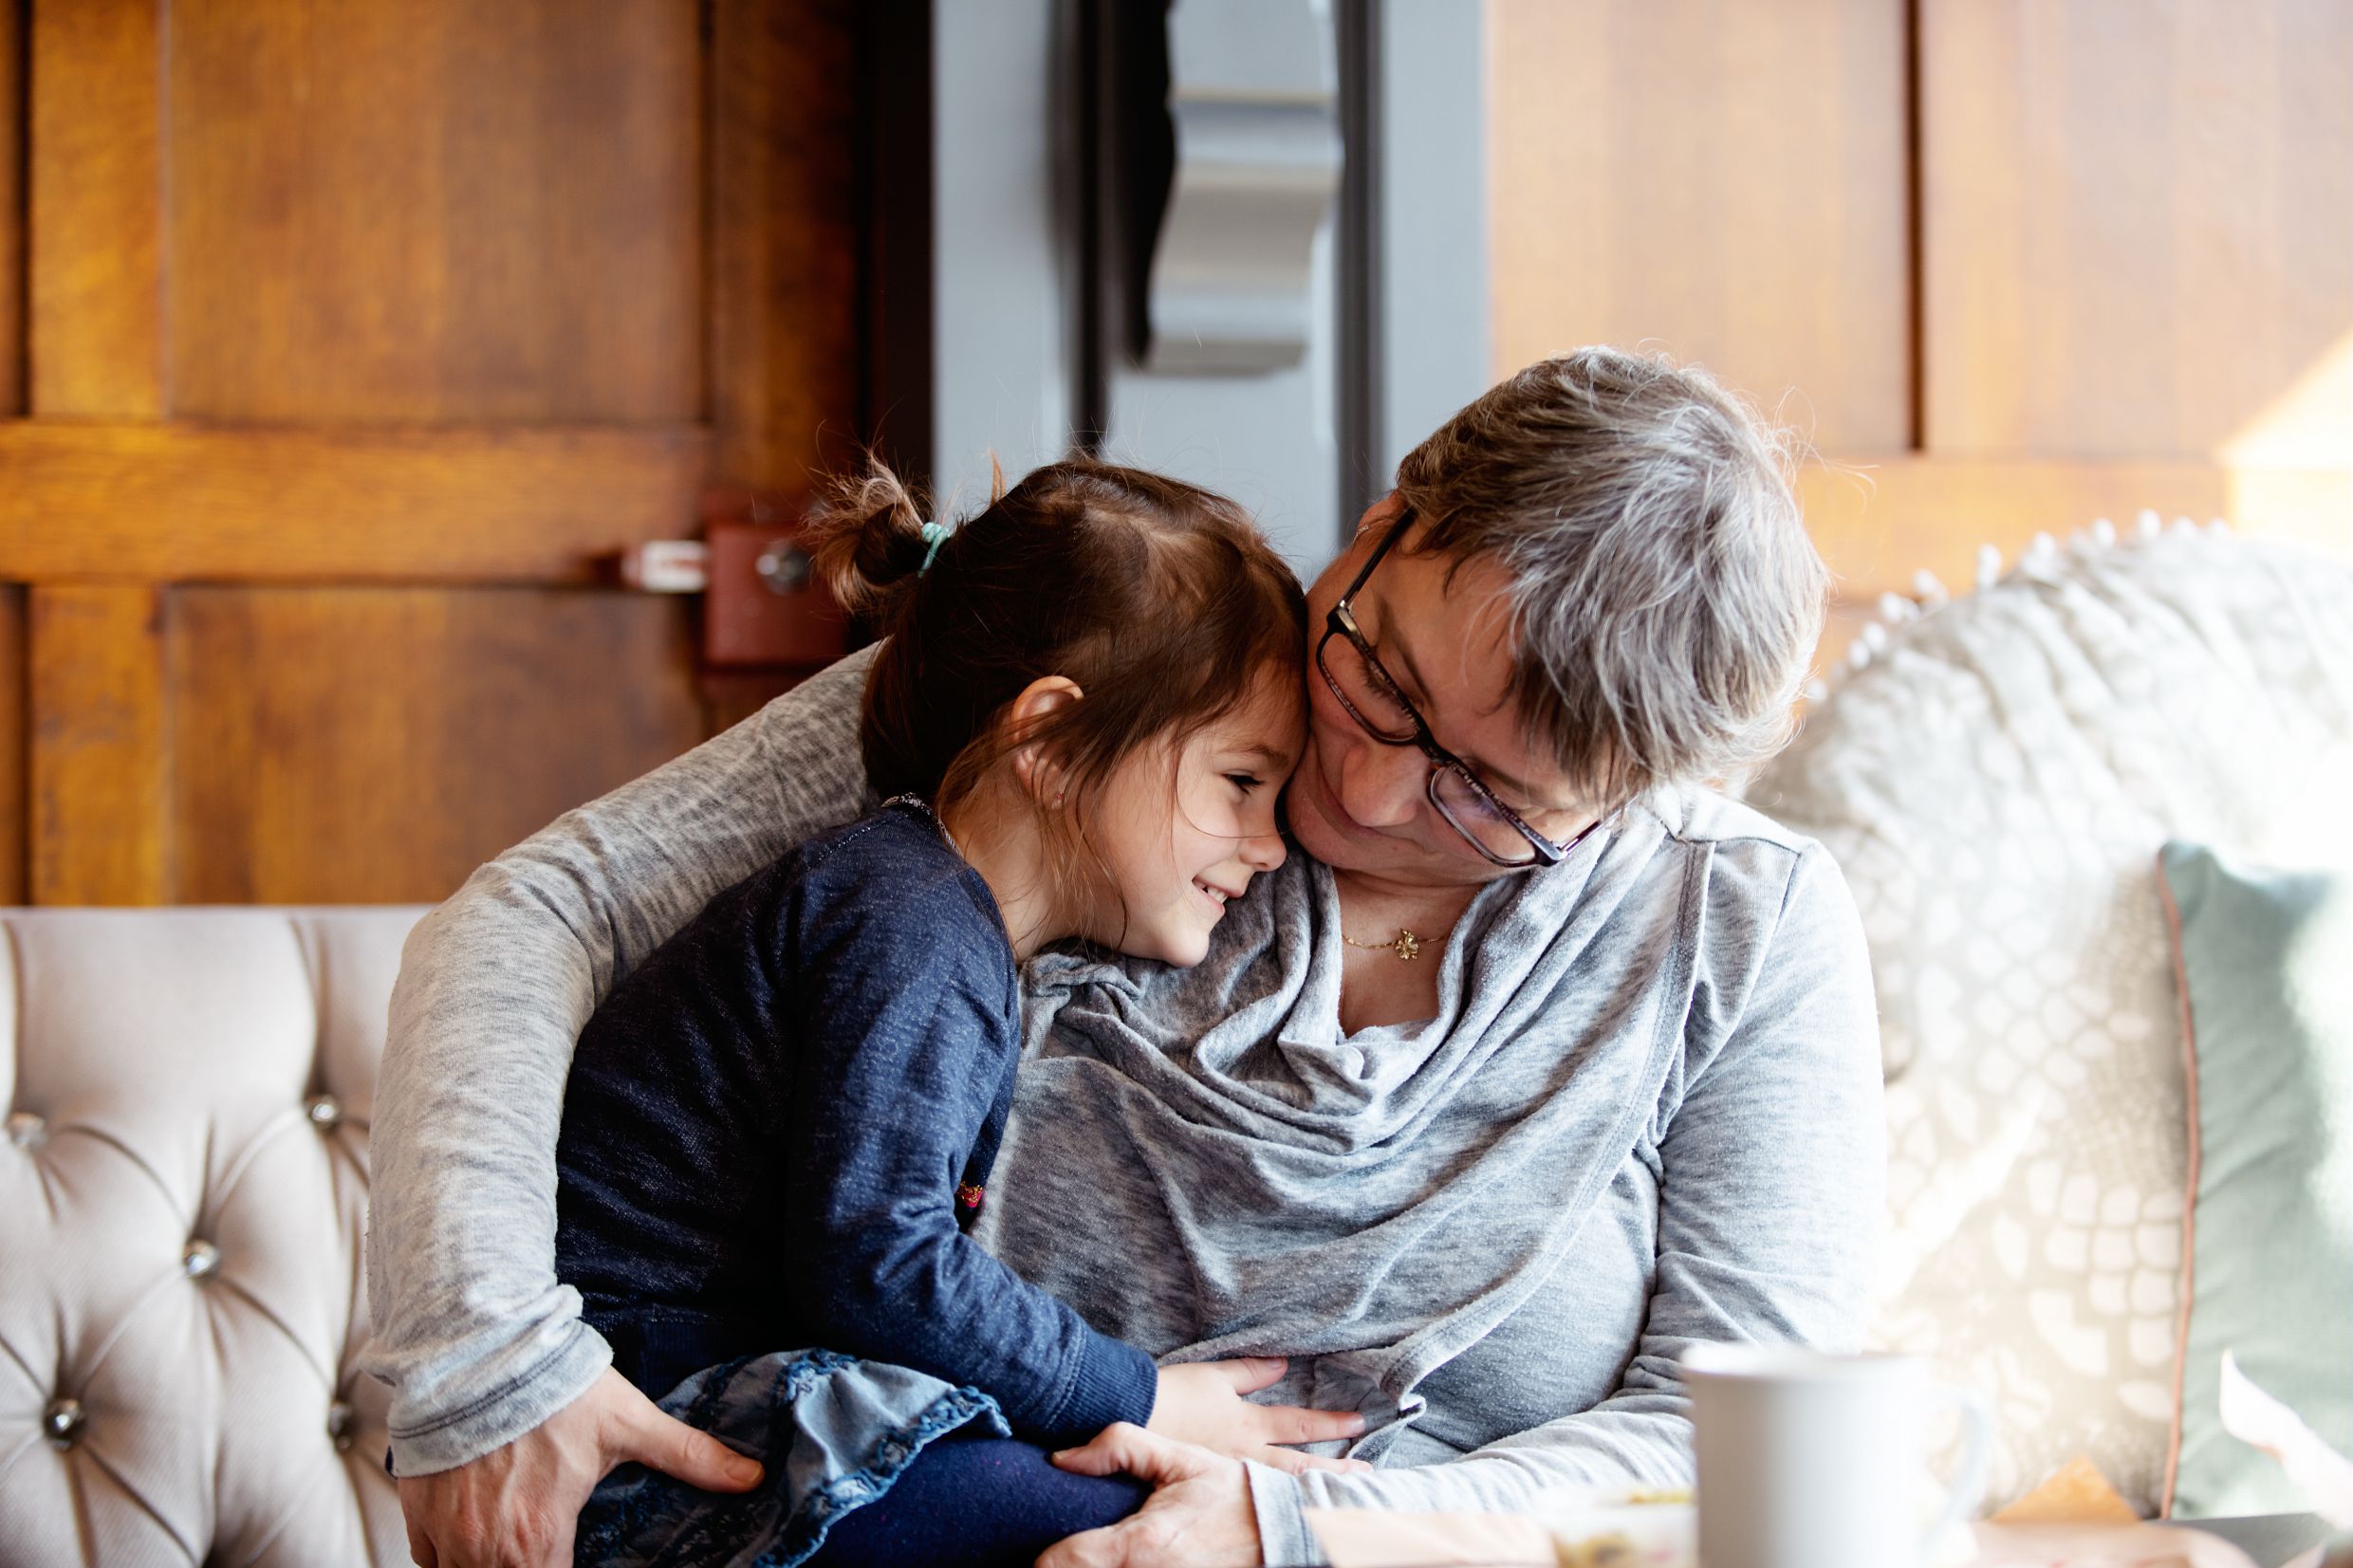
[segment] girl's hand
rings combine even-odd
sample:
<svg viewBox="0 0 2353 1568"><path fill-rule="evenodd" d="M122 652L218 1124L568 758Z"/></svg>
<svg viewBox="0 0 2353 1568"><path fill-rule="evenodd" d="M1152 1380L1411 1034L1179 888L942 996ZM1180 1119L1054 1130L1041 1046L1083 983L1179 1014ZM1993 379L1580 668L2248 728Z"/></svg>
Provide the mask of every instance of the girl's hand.
<svg viewBox="0 0 2353 1568"><path fill-rule="evenodd" d="M1359 1413L1251 1404L1241 1396L1271 1385L1283 1375L1288 1363L1280 1357L1251 1357L1160 1368L1156 1403L1147 1431L1237 1458L1252 1459L1293 1474L1311 1468L1348 1472L1371 1469L1363 1461L1328 1459L1298 1452L1288 1446L1361 1436L1365 1424Z"/></svg>

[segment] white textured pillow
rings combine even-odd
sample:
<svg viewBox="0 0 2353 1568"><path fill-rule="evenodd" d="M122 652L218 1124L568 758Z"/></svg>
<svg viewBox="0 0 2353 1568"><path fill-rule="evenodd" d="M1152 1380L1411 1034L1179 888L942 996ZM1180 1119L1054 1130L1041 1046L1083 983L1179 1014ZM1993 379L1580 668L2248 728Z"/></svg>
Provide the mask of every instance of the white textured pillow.
<svg viewBox="0 0 2353 1568"><path fill-rule="evenodd" d="M2317 839L2342 843L2353 788L2353 571L2289 549L2180 524L2122 546L2038 547L2000 582L1898 626L1872 661L1815 708L1800 739L1746 791L1752 802L1833 849L1858 898L1872 948L1886 1052L1891 1165L1876 1337L1880 1346L1922 1354L1996 1400L2001 1435L1991 1502L1999 1504L2078 1453L2088 1453L2144 1514L2158 1505L2175 1391L2185 1138L2182 1045L2153 866L2168 837L2221 845L2280 863L2310 863Z"/></svg>

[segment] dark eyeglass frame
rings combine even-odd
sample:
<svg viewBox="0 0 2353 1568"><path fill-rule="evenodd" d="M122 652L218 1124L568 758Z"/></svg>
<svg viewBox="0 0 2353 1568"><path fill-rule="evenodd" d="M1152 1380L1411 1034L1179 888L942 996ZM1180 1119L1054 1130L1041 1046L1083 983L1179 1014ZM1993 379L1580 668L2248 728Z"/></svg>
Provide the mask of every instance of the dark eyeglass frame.
<svg viewBox="0 0 2353 1568"><path fill-rule="evenodd" d="M1533 865L1555 866L1600 824L1600 818L1565 842L1555 842L1533 829L1491 791L1466 763L1437 743L1428 725L1378 658L1354 618L1353 602L1378 565L1417 518L1409 506L1389 529L1356 578L1327 613L1326 628L1316 648L1316 667L1337 701L1368 735L1382 746L1416 746L1433 765L1425 789L1436 811L1475 852L1494 865L1522 869ZM1352 704L1326 664L1325 650L1334 636L1344 637L1362 660L1370 675L1412 724L1413 735L1402 738L1385 734ZM1529 860L1509 860L1491 851L1448 809L1436 791L1439 775L1452 770L1481 802L1526 839L1533 854Z"/></svg>

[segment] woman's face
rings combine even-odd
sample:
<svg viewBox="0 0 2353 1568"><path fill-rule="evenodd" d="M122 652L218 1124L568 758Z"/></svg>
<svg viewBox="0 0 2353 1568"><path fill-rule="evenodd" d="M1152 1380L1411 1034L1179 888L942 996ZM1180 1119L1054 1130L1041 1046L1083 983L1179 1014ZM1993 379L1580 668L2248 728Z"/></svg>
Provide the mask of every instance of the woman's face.
<svg viewBox="0 0 2353 1568"><path fill-rule="evenodd" d="M1417 525L1381 562L1354 600L1354 616L1377 655L1443 747L1464 760L1491 792L1541 835L1565 842L1595 819L1547 750L1533 746L1507 695L1510 668L1506 572L1490 562L1473 560L1449 577L1446 559L1410 554L1421 531ZM1454 887L1482 883L1510 873L1479 855L1437 812L1427 792L1431 763L1417 747L1384 745L1360 727L1332 692L1312 660L1329 611L1354 579L1402 506L1393 495L1366 513L1355 542L1308 589L1307 740L1287 795L1289 826L1301 847L1334 868L1404 886Z"/></svg>

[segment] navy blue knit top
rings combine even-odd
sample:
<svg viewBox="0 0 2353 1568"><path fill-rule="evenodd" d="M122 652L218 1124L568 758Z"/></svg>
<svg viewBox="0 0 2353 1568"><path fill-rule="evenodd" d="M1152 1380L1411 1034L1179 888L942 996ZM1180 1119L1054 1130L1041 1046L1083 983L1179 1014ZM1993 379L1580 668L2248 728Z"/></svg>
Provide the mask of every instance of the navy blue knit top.
<svg viewBox="0 0 2353 1568"><path fill-rule="evenodd" d="M961 1231L994 1160L1011 1101L1021 1035L1015 962L992 895L920 803L905 800L804 845L724 894L616 987L582 1033L567 1085L558 1155L557 1272L583 1294L585 1319L612 1343L618 1369L656 1398L694 1371L742 1356L817 1346L912 1368L993 1394L1021 1433L1049 1443L1081 1442L1113 1421L1147 1422L1157 1392L1155 1365L1141 1350L1096 1332L1058 1299L1018 1278Z"/></svg>

